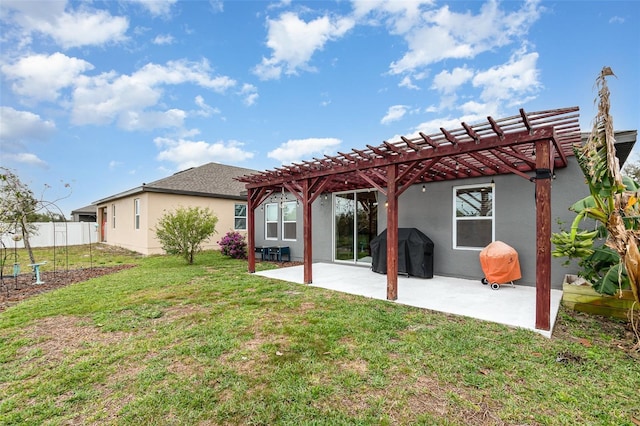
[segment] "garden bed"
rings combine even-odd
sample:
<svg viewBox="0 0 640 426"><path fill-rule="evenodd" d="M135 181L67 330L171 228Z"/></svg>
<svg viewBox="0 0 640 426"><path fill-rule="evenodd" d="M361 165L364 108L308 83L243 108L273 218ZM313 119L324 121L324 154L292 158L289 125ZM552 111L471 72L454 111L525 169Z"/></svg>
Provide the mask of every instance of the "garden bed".
<svg viewBox="0 0 640 426"><path fill-rule="evenodd" d="M576 311L605 316L618 318L627 319L629 311L633 304L634 300L631 290L623 290L616 296L603 295L596 292L591 285L576 275L567 274L563 283L563 293L562 302L565 307Z"/></svg>
<svg viewBox="0 0 640 426"><path fill-rule="evenodd" d="M26 273L20 274L16 277L10 276L3 276L0 285L0 312L11 306L24 300L32 296L59 288L73 283L85 281L89 279L117 272L121 270L130 268L136 265L124 265L87 268L64 271L48 272L41 272L40 277L43 284L36 284L32 273Z"/></svg>

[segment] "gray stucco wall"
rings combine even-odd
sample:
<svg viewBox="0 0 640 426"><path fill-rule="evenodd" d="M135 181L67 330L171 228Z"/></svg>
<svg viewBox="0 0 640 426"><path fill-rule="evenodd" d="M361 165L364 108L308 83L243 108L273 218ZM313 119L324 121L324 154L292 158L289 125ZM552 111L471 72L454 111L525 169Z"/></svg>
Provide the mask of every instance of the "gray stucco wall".
<svg viewBox="0 0 640 426"><path fill-rule="evenodd" d="M314 201L312 209L312 248L313 260L316 262L332 262L332 222L331 195L326 201L323 196ZM282 240L282 210L278 209L278 240L266 240L265 235L265 220L264 205L271 201L267 201L260 207L255 210L255 244L257 247L262 246L289 246L290 248L292 261L302 261L304 252L303 235L303 224L302 205L298 206L297 212L296 241ZM294 199L293 195L288 194L288 200Z"/></svg>
<svg viewBox="0 0 640 426"><path fill-rule="evenodd" d="M439 275L478 279L484 276L479 260L480 250L462 250L453 248L453 190L455 186L490 183L492 179L484 178L433 183L428 185L425 193L421 193L421 185L414 186L401 195L399 201L399 227L414 227L419 229L434 241L434 274ZM502 175L494 177L495 217L495 239L512 246L518 253L523 278L517 284L535 286L536 276L536 219L535 184L521 177L514 175ZM551 207L552 225L552 233L569 228L575 216L567 207L589 194L581 171L572 156L568 168L556 170L556 179L552 181ZM568 273L576 273L578 269L575 262L567 266L562 266L563 259L552 259L551 283L553 288L561 288L564 275ZM381 209L378 222L381 232L386 226L386 211Z"/></svg>
<svg viewBox="0 0 640 426"><path fill-rule="evenodd" d="M484 277L479 261L480 250L462 250L453 248L453 188L457 186L490 183L491 178L476 178L427 184L425 193L421 191L422 185L414 185L399 197L399 227L416 227L434 241L434 273L438 275L477 279ZM519 176L513 175L494 176L495 218L495 238L512 246L518 253L523 277L517 284L535 286L536 269L536 223L535 184ZM588 195L588 189L574 157L570 157L569 167L556 170L556 179L552 181L552 232L557 232L561 227L568 229L575 215L567 209L571 204ZM333 220L330 197L326 201L322 195L313 204L312 214L313 262L332 262L332 250ZM256 246L268 246L285 245L291 248L292 260L303 261L303 237L302 206L297 209L297 232L296 241L282 241L281 217L278 223L278 240L265 240L264 224L264 210L258 207L255 212L255 228ZM561 288L564 275L568 273L576 273L578 269L575 263L565 266L561 265L564 259L552 259L552 288ZM378 215L378 234L386 228L386 210L380 207ZM385 197L379 194L379 205L384 205Z"/></svg>

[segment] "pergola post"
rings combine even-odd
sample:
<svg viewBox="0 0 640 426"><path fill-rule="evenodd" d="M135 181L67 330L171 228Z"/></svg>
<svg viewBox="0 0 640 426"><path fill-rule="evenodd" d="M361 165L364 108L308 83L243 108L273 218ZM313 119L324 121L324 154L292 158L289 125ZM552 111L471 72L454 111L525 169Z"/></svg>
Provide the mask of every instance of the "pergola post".
<svg viewBox="0 0 640 426"><path fill-rule="evenodd" d="M312 213L312 198L310 192L310 186L309 179L305 179L302 184L303 223L304 256L304 284L312 284Z"/></svg>
<svg viewBox="0 0 640 426"><path fill-rule="evenodd" d="M397 300L398 294L397 283L398 285L398 207L397 184L396 180L398 169L396 164L392 164L387 167L387 300Z"/></svg>
<svg viewBox="0 0 640 426"><path fill-rule="evenodd" d="M247 242L248 271L250 273L255 273L255 210L256 206L253 200L253 195L256 190L249 188L247 198L248 202L247 209Z"/></svg>
<svg viewBox="0 0 640 426"><path fill-rule="evenodd" d="M550 155L551 140L546 139L535 142L536 162L535 195L536 205L536 315L535 325L537 329L549 331L550 327L551 271L551 179L552 175Z"/></svg>

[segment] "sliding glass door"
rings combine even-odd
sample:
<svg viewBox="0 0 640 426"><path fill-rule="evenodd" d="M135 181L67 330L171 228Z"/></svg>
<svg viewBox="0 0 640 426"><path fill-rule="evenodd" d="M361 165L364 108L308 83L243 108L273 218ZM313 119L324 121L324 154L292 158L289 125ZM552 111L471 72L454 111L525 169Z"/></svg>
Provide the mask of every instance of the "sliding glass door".
<svg viewBox="0 0 640 426"><path fill-rule="evenodd" d="M371 264L371 257L370 242L377 234L377 192L373 191L364 191L334 194L334 260L347 262Z"/></svg>

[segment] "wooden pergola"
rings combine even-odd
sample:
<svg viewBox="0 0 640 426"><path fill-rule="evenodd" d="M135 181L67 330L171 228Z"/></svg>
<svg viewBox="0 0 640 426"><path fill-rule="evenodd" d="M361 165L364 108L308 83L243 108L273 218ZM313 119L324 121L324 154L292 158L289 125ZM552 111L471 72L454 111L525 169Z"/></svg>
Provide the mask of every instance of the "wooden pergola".
<svg viewBox="0 0 640 426"><path fill-rule="evenodd" d="M441 128L440 133L428 135L421 133L416 137L401 137L399 141L383 143L319 158L240 177L239 181L246 183L248 194L248 252L253 255L255 248L255 209L269 197L284 190L293 194L301 204L303 209L304 269L304 283L312 283L312 204L320 194L349 190L375 188L387 197L387 300L397 300L398 216L398 197L411 186L415 184L506 174L514 174L535 183L536 215L536 329L550 330L551 258L551 180L555 169L567 167L567 157L573 155L573 146L581 141L578 106L567 108L527 113L521 108L518 115L499 119L487 118L486 122L472 125L462 122L460 128L452 130ZM248 262L249 273L255 272L255 257L250 254Z"/></svg>

